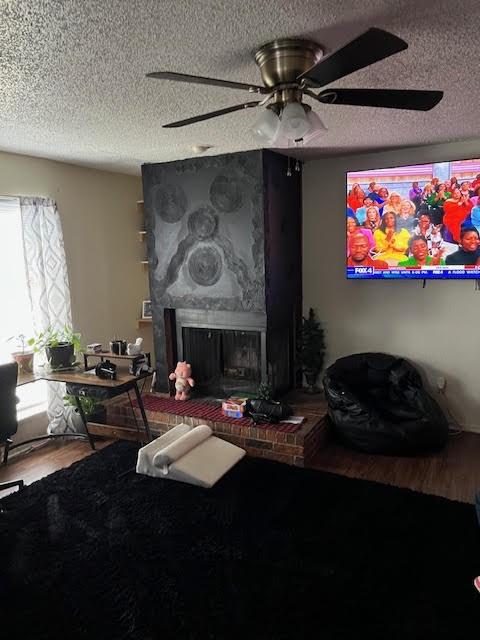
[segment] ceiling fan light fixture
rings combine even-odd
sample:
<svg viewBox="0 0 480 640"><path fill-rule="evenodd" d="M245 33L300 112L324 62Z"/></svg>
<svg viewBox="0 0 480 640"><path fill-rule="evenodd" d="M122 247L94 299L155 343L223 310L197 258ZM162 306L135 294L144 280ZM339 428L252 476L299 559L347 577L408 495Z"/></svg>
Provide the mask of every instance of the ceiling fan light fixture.
<svg viewBox="0 0 480 640"><path fill-rule="evenodd" d="M317 113L311 109L307 114L307 119L310 125L310 129L309 133L316 132L326 131L328 130L326 126Z"/></svg>
<svg viewBox="0 0 480 640"><path fill-rule="evenodd" d="M409 44L395 35L373 26L323 59L323 49L315 42L284 38L274 40L261 47L255 54L255 60L260 70L264 86L161 70L146 75L157 79L244 90L267 97L246 102L162 125L163 129L176 128L194 124L257 106L263 107L272 100L253 128L264 144L289 144L293 141L310 139L326 130L322 122L309 115L311 107L301 102L304 94L323 104L426 111L435 107L443 97L443 91L404 90L392 89L323 88L334 82L407 49ZM312 88L324 89L317 94Z"/></svg>
<svg viewBox="0 0 480 640"><path fill-rule="evenodd" d="M295 102L291 102L286 104L282 111L280 126L280 133L287 138L294 140L303 138L311 129L311 125L305 112L304 108L301 103Z"/></svg>
<svg viewBox="0 0 480 640"><path fill-rule="evenodd" d="M278 132L280 125L280 120L276 113L271 108L266 108L257 119L254 125L254 131L257 137L263 142L269 144L273 142Z"/></svg>

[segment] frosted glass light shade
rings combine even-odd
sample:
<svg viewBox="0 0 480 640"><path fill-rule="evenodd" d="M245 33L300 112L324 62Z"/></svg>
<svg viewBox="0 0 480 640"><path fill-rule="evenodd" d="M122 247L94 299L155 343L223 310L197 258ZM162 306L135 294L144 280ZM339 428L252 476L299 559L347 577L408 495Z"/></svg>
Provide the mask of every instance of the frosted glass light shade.
<svg viewBox="0 0 480 640"><path fill-rule="evenodd" d="M266 108L257 119L254 125L254 132L261 141L267 143L271 143L276 136L280 125L280 119L272 109Z"/></svg>
<svg viewBox="0 0 480 640"><path fill-rule="evenodd" d="M311 127L304 110L301 104L297 103L288 103L283 109L281 117L280 133L286 137L293 140L302 138L307 134Z"/></svg>
<svg viewBox="0 0 480 640"><path fill-rule="evenodd" d="M310 125L310 129L309 133L319 132L323 131L327 131L327 128L316 112L310 110L307 114L307 119Z"/></svg>

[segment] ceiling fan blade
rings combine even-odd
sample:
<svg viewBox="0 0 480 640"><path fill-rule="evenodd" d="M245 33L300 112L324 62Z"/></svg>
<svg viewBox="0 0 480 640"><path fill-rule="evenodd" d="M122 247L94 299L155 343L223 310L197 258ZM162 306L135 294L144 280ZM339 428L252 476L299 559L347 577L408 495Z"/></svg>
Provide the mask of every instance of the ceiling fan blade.
<svg viewBox="0 0 480 640"><path fill-rule="evenodd" d="M260 94L269 93L269 90L265 87L256 85L211 78L165 71L147 73L145 77L198 84L202 84L212 86L216 86L234 89L246 90L252 93L258 93Z"/></svg>
<svg viewBox="0 0 480 640"><path fill-rule="evenodd" d="M321 103L374 107L427 111L433 108L439 103L443 96L443 91L401 90L379 89L338 89L332 88L323 91L316 96Z"/></svg>
<svg viewBox="0 0 480 640"><path fill-rule="evenodd" d="M259 102L257 101L249 102L222 109L186 119L167 124L161 126L164 128L175 128L184 126L192 124L206 120L240 110L258 106Z"/></svg>
<svg viewBox="0 0 480 640"><path fill-rule="evenodd" d="M340 49L333 52L299 76L298 80L303 79L309 86L322 87L332 82L408 48L408 43L396 36L379 28L370 28L364 33Z"/></svg>

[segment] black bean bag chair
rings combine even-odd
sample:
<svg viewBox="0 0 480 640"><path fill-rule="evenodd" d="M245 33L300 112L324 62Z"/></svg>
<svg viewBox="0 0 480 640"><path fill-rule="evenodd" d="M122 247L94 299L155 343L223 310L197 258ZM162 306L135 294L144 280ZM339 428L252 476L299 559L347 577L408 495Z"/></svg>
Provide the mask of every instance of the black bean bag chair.
<svg viewBox="0 0 480 640"><path fill-rule="evenodd" d="M344 445L368 453L395 455L413 455L441 449L448 439L448 423L439 405L424 389L420 375L415 368L404 359L381 353L361 353L339 359L327 369L323 381L329 412L335 434Z"/></svg>

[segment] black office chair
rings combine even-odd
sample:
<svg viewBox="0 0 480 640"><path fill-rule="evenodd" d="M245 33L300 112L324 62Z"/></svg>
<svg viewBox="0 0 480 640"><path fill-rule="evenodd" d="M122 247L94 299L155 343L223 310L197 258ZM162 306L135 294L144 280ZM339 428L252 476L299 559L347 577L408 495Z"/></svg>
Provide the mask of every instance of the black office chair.
<svg viewBox="0 0 480 640"><path fill-rule="evenodd" d="M12 444L11 438L17 431L18 426L16 406L17 404L16 389L18 374L18 364L15 362L0 365L0 444L4 445L3 463L6 464L8 460L9 449Z"/></svg>
<svg viewBox="0 0 480 640"><path fill-rule="evenodd" d="M16 406L17 404L16 389L18 373L18 364L15 362L0 365L0 445L4 445L3 463L7 465L9 449L12 444L11 436L16 433L18 427ZM23 480L17 480L0 483L0 490L4 490L18 485L19 489L22 489L24 485Z"/></svg>

